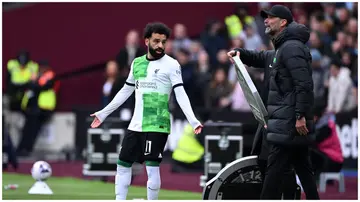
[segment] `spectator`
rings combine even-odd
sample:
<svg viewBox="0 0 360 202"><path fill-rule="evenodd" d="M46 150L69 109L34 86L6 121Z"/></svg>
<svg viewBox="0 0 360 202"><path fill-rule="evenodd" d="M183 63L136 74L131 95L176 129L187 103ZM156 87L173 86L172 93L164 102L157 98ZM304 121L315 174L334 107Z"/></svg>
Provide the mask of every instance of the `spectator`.
<svg viewBox="0 0 360 202"><path fill-rule="evenodd" d="M337 37L336 39L339 43L340 47L344 48L347 44L347 35L344 33L346 32L340 31L337 33Z"/></svg>
<svg viewBox="0 0 360 202"><path fill-rule="evenodd" d="M336 12L336 4L334 3L322 3L323 8L324 10L324 14L325 20L327 20L334 24L337 20L335 10Z"/></svg>
<svg viewBox="0 0 360 202"><path fill-rule="evenodd" d="M211 69L209 61L209 57L207 53L204 51L200 51L198 57L197 65L196 70L197 86L201 89L206 89L206 88L208 84L211 79L211 73L208 71Z"/></svg>
<svg viewBox="0 0 360 202"><path fill-rule="evenodd" d="M293 19L297 22L299 22L299 17L305 13L303 6L303 3L295 3L293 4L292 5L291 10L293 15Z"/></svg>
<svg viewBox="0 0 360 202"><path fill-rule="evenodd" d="M312 31L310 34L309 43L309 47L312 48L318 49L322 55L326 55L327 56L332 57L332 53L328 44L324 44L321 40L320 38L320 34L318 32Z"/></svg>
<svg viewBox="0 0 360 202"><path fill-rule="evenodd" d="M315 171L315 176L319 176L320 172L340 172L344 161L342 153L341 147L336 128L335 119L335 115L331 114L325 114L326 105L322 102L317 102L319 103L315 103L314 112L315 130L316 140L316 144L315 148L311 151L311 158Z"/></svg>
<svg viewBox="0 0 360 202"><path fill-rule="evenodd" d="M108 61L106 65L106 73L105 71L106 80L103 86L103 100L102 98L103 107L104 107L110 102L110 98L111 90L116 79L118 75L118 67L116 62L112 60L110 61Z"/></svg>
<svg viewBox="0 0 360 202"><path fill-rule="evenodd" d="M331 49L332 53L331 57L336 60L341 60L341 52L343 51L343 47L341 45L340 41L334 41L332 44Z"/></svg>
<svg viewBox="0 0 360 202"><path fill-rule="evenodd" d="M208 54L209 55L210 63L211 66L217 66L218 64L218 60L217 62L216 56L219 50L223 49L227 49L227 42L225 38L220 35L221 27L221 22L217 20L210 20L207 24L205 28L205 29L201 35L201 42L204 48Z"/></svg>
<svg viewBox="0 0 360 202"><path fill-rule="evenodd" d="M174 25L174 32L173 49L173 54L176 54L179 49L185 49L189 51L192 44L192 42L188 36L187 34L187 30L185 26L185 25L179 23Z"/></svg>
<svg viewBox="0 0 360 202"><path fill-rule="evenodd" d="M227 54L227 50L223 49L221 50L219 50L217 54L218 67L222 67L225 71L227 75L228 74L231 64L229 60L228 59ZM214 72L213 69L212 72Z"/></svg>
<svg viewBox="0 0 360 202"><path fill-rule="evenodd" d="M172 53L174 53L173 46L173 41L170 39L168 39L165 45L165 54L166 54L174 58L175 58L174 54Z"/></svg>
<svg viewBox="0 0 360 202"><path fill-rule="evenodd" d="M29 52L25 50L20 50L16 58L17 59L12 59L8 61L7 66L7 93L10 98L10 110L15 111L21 111L21 101L24 95L26 89L31 79L36 77L38 73L38 68L39 68L37 63L31 60Z"/></svg>
<svg viewBox="0 0 360 202"><path fill-rule="evenodd" d="M270 3L268 2L258 2L258 13L255 17L255 21L257 28L257 32L261 38L266 47L269 47L270 42L269 38L265 33L265 27L263 18L260 16L260 12L261 10L265 10L270 9Z"/></svg>
<svg viewBox="0 0 360 202"><path fill-rule="evenodd" d="M252 111L251 110L250 106L246 99L243 91L239 83L237 82L235 85L234 89L231 96L231 103L232 103L231 107L232 111L248 112Z"/></svg>
<svg viewBox="0 0 360 202"><path fill-rule="evenodd" d="M204 107L205 103L204 96L205 98L205 93L204 89L206 89L211 79L211 72L208 71L212 68L210 68L209 58L207 53L204 51L200 51L198 55L198 59L196 64L195 73L195 83L194 88L196 97L194 101L196 103L192 104L195 105L199 107Z"/></svg>
<svg viewBox="0 0 360 202"><path fill-rule="evenodd" d="M248 26L244 26L244 34L242 35L242 39L245 43L245 49L252 50L261 50L262 46L263 48L263 43L261 37L257 34L253 28L254 27Z"/></svg>
<svg viewBox="0 0 360 202"><path fill-rule="evenodd" d="M198 59L198 57L201 51L203 51L203 48L200 42L198 41L192 41L190 49L190 60L194 62L196 62Z"/></svg>
<svg viewBox="0 0 360 202"><path fill-rule="evenodd" d="M55 80L55 73L49 65L47 61L41 61L39 64L39 73L36 77L32 77L32 82L29 83L28 88L22 100L21 106L25 113L26 119L24 127L23 126L22 136L19 144L17 150L18 155L22 156L26 156L30 155L33 150L34 145L42 127L45 123L49 121L53 114L56 107L57 94L59 86L59 82Z"/></svg>
<svg viewBox="0 0 360 202"><path fill-rule="evenodd" d="M188 96L191 101L191 105L193 106L197 106L201 105L202 101L202 98L198 98L201 97L197 95L198 90L198 86L195 85L196 81L197 81L196 76L196 67L194 62L190 61L190 53L187 49L181 48L177 51L176 57L181 67L181 70L184 88L187 93Z"/></svg>
<svg viewBox="0 0 360 202"><path fill-rule="evenodd" d="M346 42L346 47L348 47L347 50L353 55L357 55L356 48L355 50L356 42L355 43L356 39L353 37L349 35L347 35Z"/></svg>
<svg viewBox="0 0 360 202"><path fill-rule="evenodd" d="M299 24L303 24L308 27L309 27L309 24L308 19L306 15L307 14L301 14L300 16L299 14L298 21Z"/></svg>
<svg viewBox="0 0 360 202"><path fill-rule="evenodd" d="M135 30L130 30L127 35L126 38L126 43L125 47L120 50L116 57L116 61L118 64L118 66L121 71L124 69L129 69L134 58L137 57L144 55L146 52L144 49L139 46L139 33Z"/></svg>
<svg viewBox="0 0 360 202"><path fill-rule="evenodd" d="M325 99L325 85L324 87L325 79L325 71L321 66L321 54L317 49L313 49L311 50L312 60L312 72L313 70L312 76L314 84L314 93L315 99Z"/></svg>
<svg viewBox="0 0 360 202"><path fill-rule="evenodd" d="M228 75L228 79L231 84L232 84L234 88L235 86L238 81L237 82L237 77L234 64L231 63ZM231 40L231 44L230 49L232 50L236 48L244 48L244 41L239 37Z"/></svg>
<svg viewBox="0 0 360 202"><path fill-rule="evenodd" d="M338 29L336 30L340 30L348 23L350 16L349 12L346 7L342 7L336 10L337 14L338 22L337 27Z"/></svg>
<svg viewBox="0 0 360 202"><path fill-rule="evenodd" d="M246 4L242 3L243 4L238 4L235 9L234 14L225 18L225 23L227 26L228 34L230 38L235 38L240 36L243 31L245 25L252 26L256 31L256 24L254 19L252 16L248 15L248 7Z"/></svg>
<svg viewBox="0 0 360 202"><path fill-rule="evenodd" d="M345 28L349 35L353 37L353 38L357 38L358 34L357 36L358 32L358 22L356 18L351 18L348 22L347 26Z"/></svg>
<svg viewBox="0 0 360 202"><path fill-rule="evenodd" d="M235 38L231 39L231 44L230 49L241 48L245 47L244 46L244 43L243 38L242 40L239 36L238 38Z"/></svg>
<svg viewBox="0 0 360 202"><path fill-rule="evenodd" d="M340 62L334 60L331 65L330 70L331 77L329 83L328 106L327 111L335 114L340 112L352 110L356 106L355 99L352 92L352 80L350 76L350 71L348 68L342 67Z"/></svg>
<svg viewBox="0 0 360 202"><path fill-rule="evenodd" d="M344 51L342 54L341 62L344 67L348 67L350 69L352 66L352 60L351 53L347 51Z"/></svg>
<svg viewBox="0 0 360 202"><path fill-rule="evenodd" d="M213 78L208 87L206 91L205 98L205 106L208 110L221 109L229 107L231 103L231 93L233 89L232 85L231 85L227 79L227 77L224 69L222 68L218 68L213 75Z"/></svg>

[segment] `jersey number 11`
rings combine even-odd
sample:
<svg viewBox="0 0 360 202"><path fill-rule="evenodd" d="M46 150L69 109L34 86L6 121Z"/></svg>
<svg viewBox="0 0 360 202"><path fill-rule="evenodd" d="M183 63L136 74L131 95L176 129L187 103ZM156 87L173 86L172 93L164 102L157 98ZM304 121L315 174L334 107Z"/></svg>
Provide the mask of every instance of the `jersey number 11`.
<svg viewBox="0 0 360 202"><path fill-rule="evenodd" d="M146 142L145 149L145 155L147 155L151 153L151 147L152 141L147 140Z"/></svg>

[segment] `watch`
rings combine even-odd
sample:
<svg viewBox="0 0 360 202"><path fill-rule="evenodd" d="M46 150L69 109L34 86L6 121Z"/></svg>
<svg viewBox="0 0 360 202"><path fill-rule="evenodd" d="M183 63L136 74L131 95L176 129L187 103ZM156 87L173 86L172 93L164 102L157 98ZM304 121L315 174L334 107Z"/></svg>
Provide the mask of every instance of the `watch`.
<svg viewBox="0 0 360 202"><path fill-rule="evenodd" d="M299 113L296 113L296 119L299 120L304 116Z"/></svg>

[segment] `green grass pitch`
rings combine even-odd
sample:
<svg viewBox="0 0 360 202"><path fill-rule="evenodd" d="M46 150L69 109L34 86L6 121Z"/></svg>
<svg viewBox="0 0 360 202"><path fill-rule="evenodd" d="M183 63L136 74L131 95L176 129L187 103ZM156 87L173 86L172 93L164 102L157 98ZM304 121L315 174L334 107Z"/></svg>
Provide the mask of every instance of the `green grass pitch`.
<svg viewBox="0 0 360 202"><path fill-rule="evenodd" d="M29 195L28 191L35 182L30 175L3 173L3 199L6 200L18 199L25 200L47 200L51 199L58 200L64 199L75 200L114 200L114 183L106 183L99 181L87 180L65 177L50 177L47 181L47 183L54 193L53 195ZM201 193L197 193L182 191L161 190L159 194L159 199L162 200L201 200ZM127 199L139 199L141 198L146 199L146 187L130 186ZM8 184L17 184L20 186L15 190L5 190L4 186Z"/></svg>

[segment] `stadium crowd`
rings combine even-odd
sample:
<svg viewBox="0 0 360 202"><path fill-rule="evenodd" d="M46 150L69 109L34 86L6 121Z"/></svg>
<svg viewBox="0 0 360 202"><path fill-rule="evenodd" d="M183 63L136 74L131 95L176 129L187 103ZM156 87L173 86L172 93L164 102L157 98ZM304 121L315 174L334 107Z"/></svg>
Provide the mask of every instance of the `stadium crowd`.
<svg viewBox="0 0 360 202"><path fill-rule="evenodd" d="M263 20L259 14L254 16L248 14L247 4L239 4L234 13L221 20L213 19L208 21L203 32L196 37L187 36L187 27L183 24L179 23L174 26L172 36L167 42L165 51L169 55L177 59L182 67L182 75L185 89L194 108L216 109L249 112L250 108L237 81L235 69L228 59L226 54L228 50L235 48L243 48L251 50L268 50L273 48L271 42L264 32L265 28ZM357 3L321 3L322 10L316 10L309 13L302 3L289 4L294 16L294 20L309 27L311 31L310 39L307 45L311 49L315 98L317 103L324 103L328 112L337 113L354 109L357 105L357 43ZM110 61L107 66L107 73L109 78L104 85L103 91L105 104L110 101L125 82L131 62L134 58L145 53L145 49L141 46L142 33L135 30L129 30L126 40L126 45L117 55L115 61ZM263 71L251 67L247 67L250 74L259 91L262 91ZM240 26L236 28L230 24L234 15L238 16ZM270 8L270 3L258 3L258 10ZM116 72L116 63L119 68L119 78L113 79ZM173 100L171 107L173 109L178 106Z"/></svg>

